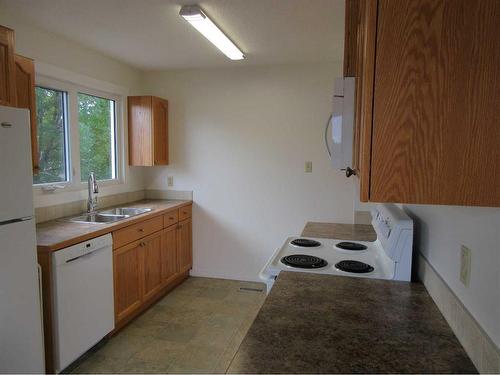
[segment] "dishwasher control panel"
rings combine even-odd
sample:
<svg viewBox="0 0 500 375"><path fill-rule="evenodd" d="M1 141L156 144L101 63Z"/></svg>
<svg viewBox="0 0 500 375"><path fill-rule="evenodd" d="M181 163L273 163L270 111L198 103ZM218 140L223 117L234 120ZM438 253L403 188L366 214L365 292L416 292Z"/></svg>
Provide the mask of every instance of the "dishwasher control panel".
<svg viewBox="0 0 500 375"><path fill-rule="evenodd" d="M54 259L56 265L60 265L67 262L90 253L94 251L108 246L112 246L112 234L107 234L72 246L59 250L54 253Z"/></svg>

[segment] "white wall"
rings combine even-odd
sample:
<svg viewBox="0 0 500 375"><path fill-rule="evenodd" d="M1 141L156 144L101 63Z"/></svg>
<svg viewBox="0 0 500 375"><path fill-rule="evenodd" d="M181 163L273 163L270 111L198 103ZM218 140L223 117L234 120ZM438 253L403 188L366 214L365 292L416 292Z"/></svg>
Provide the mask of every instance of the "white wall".
<svg viewBox="0 0 500 375"><path fill-rule="evenodd" d="M62 37L45 31L25 23L20 15L3 6L0 10L0 23L15 30L15 45L17 53L34 59L37 75L41 74L51 76L60 80L65 80L95 89L125 96L137 94L142 82L142 72ZM101 188L100 196L138 190L143 188L143 168L131 168L125 165L124 172L125 183ZM35 207L45 206L84 199L86 195L85 190L75 191L59 191L55 193L43 193L39 190L35 190ZM122 126L126 125L126 110L123 110ZM126 142L126 131L122 132ZM125 109L126 101L122 102Z"/></svg>
<svg viewBox="0 0 500 375"><path fill-rule="evenodd" d="M333 79L341 73L341 64L286 66L157 72L147 73L146 79L147 92L169 99L170 166L151 169L146 172L146 186L151 189L167 189L167 176L174 176L174 190L194 190L194 263L193 274L247 280L257 280L259 270L275 249L280 246L288 235L299 234L307 220L346 222L353 221L353 185L342 173L333 171L329 164L323 141L324 126L329 114ZM313 174L304 173L305 160L313 162Z"/></svg>
<svg viewBox="0 0 500 375"><path fill-rule="evenodd" d="M425 257L453 291L498 347L500 346L500 208L484 208L449 206L428 206L406 205L405 209L415 220L416 247ZM472 254L470 283L467 288L459 280L460 260L460 249L462 244L470 248Z"/></svg>

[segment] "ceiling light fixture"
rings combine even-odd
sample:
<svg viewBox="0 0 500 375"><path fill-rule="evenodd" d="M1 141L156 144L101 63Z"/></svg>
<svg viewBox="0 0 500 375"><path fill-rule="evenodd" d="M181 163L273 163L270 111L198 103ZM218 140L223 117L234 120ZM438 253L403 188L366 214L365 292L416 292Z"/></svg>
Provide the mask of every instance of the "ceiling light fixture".
<svg viewBox="0 0 500 375"><path fill-rule="evenodd" d="M241 60L245 58L245 56L239 48L223 33L203 11L198 5L192 5L188 6L183 6L180 11L179 14L205 37L228 57L232 60Z"/></svg>

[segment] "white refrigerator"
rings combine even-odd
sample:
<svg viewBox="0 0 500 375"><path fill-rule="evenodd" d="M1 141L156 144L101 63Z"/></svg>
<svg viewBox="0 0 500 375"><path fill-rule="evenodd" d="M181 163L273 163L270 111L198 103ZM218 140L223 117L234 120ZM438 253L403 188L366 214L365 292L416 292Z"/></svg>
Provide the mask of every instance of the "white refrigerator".
<svg viewBox="0 0 500 375"><path fill-rule="evenodd" d="M36 237L33 202L29 110L0 106L0 373L37 373L44 372L44 356L42 318L36 250Z"/></svg>

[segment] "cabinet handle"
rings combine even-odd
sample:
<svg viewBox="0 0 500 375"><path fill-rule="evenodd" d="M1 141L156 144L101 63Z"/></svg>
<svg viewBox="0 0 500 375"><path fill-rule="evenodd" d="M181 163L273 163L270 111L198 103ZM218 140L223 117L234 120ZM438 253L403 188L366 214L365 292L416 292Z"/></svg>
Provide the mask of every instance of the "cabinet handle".
<svg viewBox="0 0 500 375"><path fill-rule="evenodd" d="M169 220L174 220L174 217L169 217Z"/></svg>
<svg viewBox="0 0 500 375"><path fill-rule="evenodd" d="M145 230L143 228L139 228L138 230L139 232L143 232Z"/></svg>
<svg viewBox="0 0 500 375"><path fill-rule="evenodd" d="M144 247L145 246L145 242L141 242L139 245L140 247Z"/></svg>
<svg viewBox="0 0 500 375"><path fill-rule="evenodd" d="M348 167L345 169L346 177L348 178L352 176L352 175L356 175L356 170L351 169L353 168Z"/></svg>

